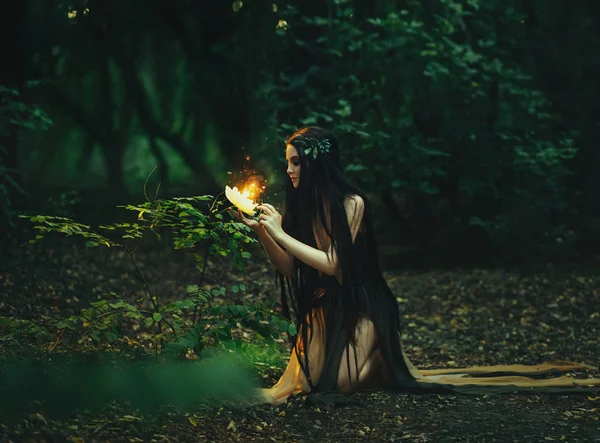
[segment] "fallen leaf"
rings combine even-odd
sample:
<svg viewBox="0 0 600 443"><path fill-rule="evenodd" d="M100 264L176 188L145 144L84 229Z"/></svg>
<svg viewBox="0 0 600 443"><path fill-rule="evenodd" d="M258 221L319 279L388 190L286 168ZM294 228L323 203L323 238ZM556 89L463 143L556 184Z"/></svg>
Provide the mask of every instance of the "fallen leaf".
<svg viewBox="0 0 600 443"><path fill-rule="evenodd" d="M125 415L119 419L121 420L119 421L127 422L142 421L142 418L137 417L130 415Z"/></svg>

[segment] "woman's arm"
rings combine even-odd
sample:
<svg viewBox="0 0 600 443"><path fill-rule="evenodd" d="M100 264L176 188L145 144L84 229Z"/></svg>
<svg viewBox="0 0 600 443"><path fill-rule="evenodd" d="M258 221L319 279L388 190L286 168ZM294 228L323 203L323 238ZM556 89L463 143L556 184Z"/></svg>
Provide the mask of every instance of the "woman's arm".
<svg viewBox="0 0 600 443"><path fill-rule="evenodd" d="M335 275L338 270L338 261L334 250L331 246L328 252L322 251L302 243L283 231L280 224L281 216L269 205L263 205L261 209L266 213L260 216L260 222L266 229L272 238L284 248L289 253L308 265L319 271L328 275ZM364 211L364 200L359 196L354 196L347 199L345 203L346 212L352 236L352 241L354 241L361 223Z"/></svg>
<svg viewBox="0 0 600 443"><path fill-rule="evenodd" d="M255 232L264 249L267 254L269 259L278 271L286 277L293 277L293 257L279 246L268 233L264 226L263 226L253 219L246 218L243 213L239 210L237 212L230 210L231 214Z"/></svg>
<svg viewBox="0 0 600 443"><path fill-rule="evenodd" d="M267 254L269 259L278 271L285 276L290 278L293 277L294 272L293 267L293 256L281 248L273 239L263 225L258 225L257 229L254 229L263 247Z"/></svg>
<svg viewBox="0 0 600 443"><path fill-rule="evenodd" d="M307 245L297 240L284 232L277 240L282 246L294 256L309 266L319 271L328 275L334 275L337 270L337 257L334 250L333 252L331 247L328 253Z"/></svg>

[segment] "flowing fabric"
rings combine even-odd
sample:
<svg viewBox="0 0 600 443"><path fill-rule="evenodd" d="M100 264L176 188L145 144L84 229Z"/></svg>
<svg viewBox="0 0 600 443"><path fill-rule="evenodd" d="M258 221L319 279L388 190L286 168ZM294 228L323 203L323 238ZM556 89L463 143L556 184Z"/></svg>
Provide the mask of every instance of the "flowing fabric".
<svg viewBox="0 0 600 443"><path fill-rule="evenodd" d="M366 210L361 225L348 258L344 257L342 279L341 283L334 276L326 276L296 261L296 278L282 281L282 301L284 308L297 323L300 332L293 342L301 369L309 384L311 397L323 398L329 394L335 403L344 402L344 396L339 395L338 376L341 365L347 365L349 374L351 366L358 363L348 358L350 348L356 343L357 325L361 319L369 319L374 325L377 337L375 347L381 355L379 378L385 378L385 388L416 393L448 393L485 394L523 392L546 393L561 393L588 392L600 389L600 378L577 379L567 376L548 378L531 378L576 370L593 370L597 368L583 364L568 362L557 362L534 365L480 366L433 370L419 370L413 366L404 353L400 337L401 329L399 309L395 297L382 275L377 260L377 253L369 214ZM315 362L309 361L308 346L323 346L324 354L318 380L313 380ZM305 238L306 242L317 248L315 238ZM315 337L312 332L318 329L320 333Z"/></svg>

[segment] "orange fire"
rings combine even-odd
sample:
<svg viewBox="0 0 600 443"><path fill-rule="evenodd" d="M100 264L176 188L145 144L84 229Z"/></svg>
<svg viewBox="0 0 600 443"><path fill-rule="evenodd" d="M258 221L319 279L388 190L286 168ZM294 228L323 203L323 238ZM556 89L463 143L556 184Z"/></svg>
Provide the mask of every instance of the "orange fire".
<svg viewBox="0 0 600 443"><path fill-rule="evenodd" d="M245 197L251 200L256 202L262 193L265 189L265 185L261 186L257 181L252 180L247 183L241 188L241 194Z"/></svg>

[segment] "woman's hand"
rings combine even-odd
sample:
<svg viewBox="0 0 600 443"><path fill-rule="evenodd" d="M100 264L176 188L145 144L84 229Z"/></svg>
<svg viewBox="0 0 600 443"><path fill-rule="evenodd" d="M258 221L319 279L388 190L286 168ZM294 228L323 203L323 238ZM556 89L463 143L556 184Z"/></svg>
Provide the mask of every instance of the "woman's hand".
<svg viewBox="0 0 600 443"><path fill-rule="evenodd" d="M272 238L277 241L285 234L282 228L282 217L279 213L271 204L264 203L255 208L264 211L259 217L258 221L260 225L264 227Z"/></svg>
<svg viewBox="0 0 600 443"><path fill-rule="evenodd" d="M291 278L294 274L294 268L293 257L277 243L265 226L265 221L269 224L274 221L277 226L275 213L279 218L279 231L284 232L281 228L281 217L271 205L264 204L256 208L265 211L261 215L262 219L257 220L253 218L246 218L240 210L236 211L232 208L229 210L232 216L254 230L259 240L262 244L270 260L278 271L285 276ZM267 210L270 215L265 216Z"/></svg>
<svg viewBox="0 0 600 443"><path fill-rule="evenodd" d="M238 209L237 212L232 208L229 209L230 214L243 223L247 226L254 230L255 232L261 227L258 221L254 219L246 218L241 210Z"/></svg>

